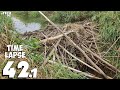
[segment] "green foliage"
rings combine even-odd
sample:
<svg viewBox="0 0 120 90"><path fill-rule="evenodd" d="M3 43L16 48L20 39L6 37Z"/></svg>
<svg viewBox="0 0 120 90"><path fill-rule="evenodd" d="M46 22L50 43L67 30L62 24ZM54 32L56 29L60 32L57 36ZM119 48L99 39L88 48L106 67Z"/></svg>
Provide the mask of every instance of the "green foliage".
<svg viewBox="0 0 120 90"><path fill-rule="evenodd" d="M29 13L29 17L32 18L40 17L40 16L39 12L35 11L33 11Z"/></svg>
<svg viewBox="0 0 120 90"><path fill-rule="evenodd" d="M66 23L79 21L84 20L87 18L91 17L93 12L83 11L55 11L53 14L53 16L52 14L50 18L54 21L60 23Z"/></svg>
<svg viewBox="0 0 120 90"><path fill-rule="evenodd" d="M9 28L10 29L12 29L12 21L10 17L6 17L5 15L1 15L0 13L0 32L4 32L5 31L4 28L5 26Z"/></svg>
<svg viewBox="0 0 120 90"><path fill-rule="evenodd" d="M55 74L55 78L62 79L69 79L67 78L72 79L85 79L85 77L77 73L73 72L68 69L65 68L60 65L55 65L54 68Z"/></svg>
<svg viewBox="0 0 120 90"><path fill-rule="evenodd" d="M39 53L41 52L37 51L37 50L41 48L40 41L36 38L31 37L26 39L24 39L20 37L16 38L15 37L14 44L24 45L24 49L25 48L29 51L27 52L26 53L27 57L31 59L32 61L37 62L41 62L45 59L43 59L43 55Z"/></svg>
<svg viewBox="0 0 120 90"><path fill-rule="evenodd" d="M100 33L102 41L106 43L107 42L111 44L109 45L104 47L107 47L103 49L105 49L104 51L109 49L110 47L116 40L120 35L120 12L118 11L103 11L101 12L96 12L96 13L92 18L92 20L97 22L100 26ZM117 50L120 46L119 47L120 43L120 40L118 40L116 44L114 46L107 54L107 56L118 56L120 52L117 51ZM109 57L106 59L108 59L110 63L111 63L115 66L119 68L120 68L120 63L119 59L120 59L119 57Z"/></svg>
<svg viewBox="0 0 120 90"><path fill-rule="evenodd" d="M89 18L96 12L92 11L93 12L89 11L44 11L43 13L54 22L57 23L64 23L75 22L79 21L84 20L87 18ZM41 23L41 24L43 27L49 22L45 20L47 19L43 18L42 14L41 16L38 11L25 11L27 12L23 11L21 12L13 12L15 16L19 17L19 18L25 22L28 22L26 23L31 22L36 22Z"/></svg>
<svg viewBox="0 0 120 90"><path fill-rule="evenodd" d="M25 40L24 43L26 46L27 47L31 50L37 50L35 49L40 48L40 41L36 38L34 38L30 37L30 38Z"/></svg>
<svg viewBox="0 0 120 90"><path fill-rule="evenodd" d="M14 32L11 18L4 15L1 15L0 13L0 39L1 37L0 42L2 46L2 43L4 47L7 43L8 44L11 43L14 35L13 32ZM1 50L3 47L0 48Z"/></svg>
<svg viewBox="0 0 120 90"><path fill-rule="evenodd" d="M45 67L44 68L44 72L46 77L50 77L56 79L86 79L88 78L84 76L79 73L73 72L70 70L66 68L65 68L60 64L51 64L53 65L49 65Z"/></svg>
<svg viewBox="0 0 120 90"><path fill-rule="evenodd" d="M116 75L116 79L120 79L120 73L117 73Z"/></svg>
<svg viewBox="0 0 120 90"><path fill-rule="evenodd" d="M24 44L26 47L26 49L27 47L29 52L27 54L28 57L35 62L41 62L45 59L43 59L43 55L41 54L40 53L40 52L36 50L41 49L40 41L36 38L31 37L28 39L24 40Z"/></svg>
<svg viewBox="0 0 120 90"><path fill-rule="evenodd" d="M34 53L31 52L28 56L29 58L35 62L40 64L41 63L42 64L44 60L43 55L39 53L33 52Z"/></svg>
<svg viewBox="0 0 120 90"><path fill-rule="evenodd" d="M105 11L101 12L97 12L92 18L93 21L95 21L100 24L100 33L103 41L108 42L114 42L120 35L120 27L119 29L120 21L120 12L112 11Z"/></svg>

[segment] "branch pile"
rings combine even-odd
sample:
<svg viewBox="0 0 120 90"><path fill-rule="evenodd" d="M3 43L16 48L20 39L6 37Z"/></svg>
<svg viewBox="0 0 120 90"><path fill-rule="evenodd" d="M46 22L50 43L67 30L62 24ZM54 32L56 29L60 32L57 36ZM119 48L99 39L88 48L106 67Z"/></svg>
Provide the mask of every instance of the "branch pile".
<svg viewBox="0 0 120 90"><path fill-rule="evenodd" d="M100 79L101 78L108 79L112 79L114 75L118 72L120 72L120 70L119 70L108 62L103 58L101 52L98 47L97 42L99 42L99 37L98 31L99 33L98 27L95 23L87 21L75 23L70 23L66 24L62 27L58 27L45 16L42 14L46 19L47 20L49 21L50 25L48 25L45 29L41 31L29 32L24 34L24 36L30 37L31 36L38 38L40 38L39 39L43 45L44 51L44 58L45 60L43 64L44 65L47 63L58 64L56 63L61 63L63 66L64 67L69 69L75 72L81 73L87 77ZM112 74L112 75L110 74L111 72Z"/></svg>

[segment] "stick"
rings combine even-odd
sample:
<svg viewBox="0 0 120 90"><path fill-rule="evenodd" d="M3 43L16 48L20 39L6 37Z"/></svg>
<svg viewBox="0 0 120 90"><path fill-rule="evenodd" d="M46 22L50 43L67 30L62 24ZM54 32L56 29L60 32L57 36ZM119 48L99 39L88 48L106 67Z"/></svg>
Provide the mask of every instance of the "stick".
<svg viewBox="0 0 120 90"><path fill-rule="evenodd" d="M105 56L111 49L116 43L120 38L119 36L117 39L112 45L105 53L103 56Z"/></svg>
<svg viewBox="0 0 120 90"><path fill-rule="evenodd" d="M51 37L40 41L43 43L44 43L48 41L57 39L64 36L65 35L61 34L54 37ZM66 35L72 32L73 32L75 31L70 31L64 34L66 34Z"/></svg>
<svg viewBox="0 0 120 90"><path fill-rule="evenodd" d="M92 32L92 34L94 43L98 52L98 53L101 58L101 55L96 42L95 37L93 34Z"/></svg>
<svg viewBox="0 0 120 90"><path fill-rule="evenodd" d="M47 45L46 47L46 42L44 42L45 48L45 52L44 50L45 55L44 56L44 60L46 60L46 53L47 55L46 49ZM44 34L42 33L45 38L49 38Z"/></svg>

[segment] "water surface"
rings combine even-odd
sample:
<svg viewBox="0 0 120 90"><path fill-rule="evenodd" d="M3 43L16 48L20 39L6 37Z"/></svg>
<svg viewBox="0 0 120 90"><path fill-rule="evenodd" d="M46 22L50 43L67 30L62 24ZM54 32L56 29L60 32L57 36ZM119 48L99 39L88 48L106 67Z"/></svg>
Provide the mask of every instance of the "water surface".
<svg viewBox="0 0 120 90"><path fill-rule="evenodd" d="M17 18L16 17L12 17L13 25L14 28L18 33L23 34L26 32L32 32L36 30L40 30L41 26L39 23L31 22L33 23L27 23L27 24L23 22Z"/></svg>

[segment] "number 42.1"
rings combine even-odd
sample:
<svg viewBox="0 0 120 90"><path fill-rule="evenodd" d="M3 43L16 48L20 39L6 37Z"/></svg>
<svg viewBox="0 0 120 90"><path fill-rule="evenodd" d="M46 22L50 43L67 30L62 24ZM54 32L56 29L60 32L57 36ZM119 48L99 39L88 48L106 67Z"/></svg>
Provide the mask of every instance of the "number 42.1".
<svg viewBox="0 0 120 90"><path fill-rule="evenodd" d="M37 68L35 68L31 70L31 73L33 73L31 74L29 72L27 72L28 68L29 68L29 64L26 61L22 61L18 63L17 68L20 69L22 68L22 70L18 76L18 78L28 78L29 76L30 78L33 77L33 78L36 78L37 77ZM4 67L4 69L3 69L3 75L6 75L9 76L9 78L14 78L16 71L14 68L11 68L12 65L13 65L14 61L8 61L5 67ZM33 74L33 75L32 75Z"/></svg>

